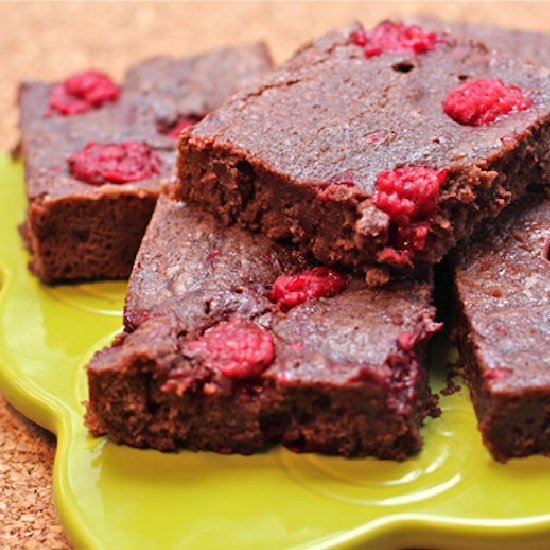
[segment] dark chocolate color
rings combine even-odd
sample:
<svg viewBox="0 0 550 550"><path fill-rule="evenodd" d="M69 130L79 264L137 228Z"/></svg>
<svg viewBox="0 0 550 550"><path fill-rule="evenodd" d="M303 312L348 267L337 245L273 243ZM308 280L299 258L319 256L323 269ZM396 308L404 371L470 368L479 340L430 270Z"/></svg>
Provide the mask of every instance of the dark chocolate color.
<svg viewBox="0 0 550 550"><path fill-rule="evenodd" d="M283 314L266 297L277 276L312 267L302 256L288 247L272 242L260 234L249 234L235 227L227 228L210 216L162 196L141 246L129 285L125 313L128 331L115 345L97 353L88 366L90 397L86 423L94 434L107 434L112 440L134 446L171 450L182 446L195 450L248 453L260 450L275 440L295 450L354 456L370 455L400 460L418 451L422 442L419 430L425 416L435 412L435 402L430 393L425 370L425 343L433 329L434 310L430 304L431 282L422 281L391 282L385 290L371 291L360 278L352 278L346 290L336 296L306 302ZM221 321L236 316L252 320L272 332L275 344L275 360L259 378L237 381L224 377L218 370L186 354L184 346ZM404 333L416 334L413 348L407 352L396 342ZM177 373L182 384L179 392L162 386Z"/></svg>
<svg viewBox="0 0 550 550"><path fill-rule="evenodd" d="M498 215L505 205L522 195L527 184L548 179L550 170L550 72L545 68L495 54L481 43L457 41L449 37L433 51L418 55L386 54L366 59L362 48L350 42L351 27L329 34L301 48L296 55L258 85L247 88L180 137L176 197L200 204L227 223L235 222L274 238L291 238L324 263L342 263L356 268L381 262L380 253L388 244L388 216L371 203L378 173L405 165L425 165L449 170L447 181L439 194L439 213L434 217L425 248L413 258L417 267L435 263L461 238L468 236L481 219ZM529 110L510 114L482 127L461 126L442 111L441 103L463 80L478 78L497 78L520 85L535 101ZM329 202L319 199L318 191L334 180L354 181L358 192L344 186ZM372 136L383 138L374 142Z"/></svg>
<svg viewBox="0 0 550 550"><path fill-rule="evenodd" d="M189 59L157 58L143 62L130 69L119 101L107 103L100 109L69 117L54 113L48 116L48 100L53 84L26 82L21 85L19 97L21 109L21 150L24 162L29 206L27 224L28 243L33 256L31 269L45 281L128 277L146 226L152 214L161 183L172 177L175 157L175 140L164 133L182 117L200 118L223 101L226 96L271 68L272 62L264 45L259 43L248 46L218 49ZM88 143L119 143L129 141L144 141L150 144L163 161L161 175L152 179L120 185L91 186L75 179L70 175L66 161L68 155L83 148Z"/></svg>
<svg viewBox="0 0 550 550"><path fill-rule="evenodd" d="M478 24L465 21L443 21L425 17L417 20L420 25L442 32L447 32L452 36L467 39L475 39L485 43L490 48L510 56L547 66L549 62L549 35L546 33Z"/></svg>
<svg viewBox="0 0 550 550"><path fill-rule="evenodd" d="M476 239L464 244L455 253L455 286L458 308L457 337L461 353L466 363L467 375L480 429L485 443L495 458L500 461L536 453L550 454L550 200L533 197L508 208L496 223L483 225Z"/></svg>

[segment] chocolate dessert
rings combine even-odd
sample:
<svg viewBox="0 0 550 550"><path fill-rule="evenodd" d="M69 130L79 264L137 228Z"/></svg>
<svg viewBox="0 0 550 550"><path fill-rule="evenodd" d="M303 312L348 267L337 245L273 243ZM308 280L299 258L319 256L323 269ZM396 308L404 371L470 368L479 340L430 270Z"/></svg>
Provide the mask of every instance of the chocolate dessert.
<svg viewBox="0 0 550 550"><path fill-rule="evenodd" d="M462 245L453 255L455 262L455 284L458 314L456 332L459 348L466 365L466 371L479 426L485 443L496 460L503 462L512 457L526 456L535 453L550 454L550 199L533 196L509 207L496 223L486 224L481 227L476 238Z"/></svg>
<svg viewBox="0 0 550 550"><path fill-rule="evenodd" d="M550 152L550 70L494 52L482 43L456 39L450 34L429 32L416 26L384 22L370 32L357 25L328 34L302 47L292 58L260 82L235 95L219 109L179 136L178 185L173 196L200 205L228 224L234 222L275 239L291 239L326 264L343 264L356 269L374 265L401 272L434 264L483 219L497 216L507 204L521 196L529 183L548 181Z"/></svg>
<svg viewBox="0 0 550 550"><path fill-rule="evenodd" d="M161 57L143 62L131 68L121 88L97 70L75 75L58 84L27 82L22 84L19 96L21 111L21 151L24 163L29 205L27 222L23 232L33 257L30 267L44 281L128 277L142 237L155 205L161 183L173 175L177 132L200 119L239 87L255 79L272 67L272 61L263 43L248 46L224 48L186 59Z"/></svg>
<svg viewBox="0 0 550 550"><path fill-rule="evenodd" d="M363 279L317 265L293 249L235 227L227 228L209 215L161 195L137 257L128 290L125 311L126 331L109 347L95 354L88 366L90 395L86 423L94 435L106 434L116 443L167 450L184 448L249 454L278 441L292 450L401 460L421 449L420 428L426 415L437 414L436 402L428 387L425 354L426 343L439 326L434 321L430 281L402 281L374 291L367 287Z"/></svg>

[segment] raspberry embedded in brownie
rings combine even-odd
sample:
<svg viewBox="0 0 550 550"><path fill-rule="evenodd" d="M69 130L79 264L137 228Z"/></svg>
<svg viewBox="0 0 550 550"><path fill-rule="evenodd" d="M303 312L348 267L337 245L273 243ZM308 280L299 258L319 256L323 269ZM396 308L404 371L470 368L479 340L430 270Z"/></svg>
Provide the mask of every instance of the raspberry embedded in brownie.
<svg viewBox="0 0 550 550"><path fill-rule="evenodd" d="M120 87L114 82L110 78L107 74L99 71L88 71L88 72L76 74L69 77L63 82L55 86L52 90L49 97L50 114L57 112L63 115L69 116L79 114L95 108L100 108L106 101L115 101L119 98L120 92Z"/></svg>
<svg viewBox="0 0 550 550"><path fill-rule="evenodd" d="M103 144L89 143L83 150L73 153L68 157L67 161L71 175L76 179L92 185L103 185L107 183L120 184L151 179L160 173L161 159L153 150L151 146L145 143L126 142L115 144Z"/></svg>
<svg viewBox="0 0 550 550"><path fill-rule="evenodd" d="M443 103L443 110L452 118L463 125L478 126L490 123L498 117L514 112L527 110L534 102L525 95L523 90L517 85L506 83L498 79L476 79L462 84L455 90L450 93Z"/></svg>

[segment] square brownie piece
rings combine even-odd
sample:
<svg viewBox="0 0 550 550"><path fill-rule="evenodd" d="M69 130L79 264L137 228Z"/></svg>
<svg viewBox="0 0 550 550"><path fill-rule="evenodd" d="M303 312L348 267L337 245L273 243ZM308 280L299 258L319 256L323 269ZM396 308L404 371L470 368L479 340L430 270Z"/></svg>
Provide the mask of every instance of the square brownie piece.
<svg viewBox="0 0 550 550"><path fill-rule="evenodd" d="M403 281L374 292L362 279L317 266L293 249L234 227L227 228L211 216L161 195L137 257L128 290L125 311L126 331L109 347L96 353L88 365L89 395L86 424L95 435L107 434L114 442L169 451L180 448L249 454L277 441L294 450L353 456L373 455L380 458L401 460L421 449L420 427L426 415L437 413L436 400L429 390L426 369L426 343L439 325L435 323L431 302L432 281Z"/></svg>
<svg viewBox="0 0 550 550"><path fill-rule="evenodd" d="M291 239L326 264L344 264L351 267L384 266L384 271L417 269L434 264L462 238L468 236L482 219L497 216L507 204L521 196L529 183L549 180L550 171L550 70L496 53L482 43L456 39L450 34L427 32L420 27L384 22L368 33L358 24L324 36L302 47L291 59L258 84L242 91L180 137L176 198L199 204L227 223L235 222L276 239Z"/></svg>
<svg viewBox="0 0 550 550"><path fill-rule="evenodd" d="M496 223L482 225L476 238L458 248L453 257L458 318L456 324L456 335L461 355L466 365L466 373L483 440L495 459L503 462L510 458L525 456L535 453L550 454L550 199L533 196L509 207Z"/></svg>
<svg viewBox="0 0 550 550"><path fill-rule="evenodd" d="M23 158L29 206L24 235L33 257L30 266L33 272L45 281L128 277L142 236L153 211L161 184L173 175L177 129L196 122L238 88L263 74L273 66L265 45L259 43L240 47L223 48L185 59L160 57L145 61L130 69L121 89L101 73L95 71L71 77L61 84L26 82L21 85L19 96L21 136L20 149Z"/></svg>

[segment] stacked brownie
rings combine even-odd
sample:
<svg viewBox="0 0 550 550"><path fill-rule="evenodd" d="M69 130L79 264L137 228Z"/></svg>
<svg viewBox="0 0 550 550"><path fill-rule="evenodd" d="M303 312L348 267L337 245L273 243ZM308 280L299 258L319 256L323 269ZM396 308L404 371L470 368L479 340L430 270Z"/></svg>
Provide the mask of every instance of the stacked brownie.
<svg viewBox="0 0 550 550"><path fill-rule="evenodd" d="M432 284L428 279L391 284L382 290L368 288L363 279L317 266L287 245L277 244L258 234L249 234L235 227L226 228L211 216L162 196L139 252L128 289L125 311L127 331L113 346L97 353L88 366L90 390L87 424L94 434L105 434L118 443L169 450L183 446L195 450L252 453L277 440L293 450L357 456L367 455L402 460L422 447L419 429L426 414L437 414L436 402L430 392L425 368L427 340L437 328L431 303Z"/></svg>
<svg viewBox="0 0 550 550"><path fill-rule="evenodd" d="M58 84L27 82L22 84L19 96L21 111L21 151L23 159L29 204L27 221L23 231L32 255L31 269L44 281L128 277L144 231L153 211L161 184L173 175L176 139L178 130L199 120L239 87L256 78L271 68L271 59L263 43L248 46L218 49L195 57L180 59L161 57L145 61L130 69L121 88L104 74L96 71L75 75Z"/></svg>
<svg viewBox="0 0 550 550"><path fill-rule="evenodd" d="M509 207L496 223L484 224L475 240L462 244L453 255L455 268L455 288L458 310L456 329L457 341L466 366L466 373L484 442L497 460L504 461L509 458L538 453L550 454L550 198L534 195Z"/></svg>
<svg viewBox="0 0 550 550"><path fill-rule="evenodd" d="M455 244L455 291L459 314L457 333L482 431L492 453L498 460L549 450L548 413L550 398L546 360L548 353L548 201L530 194L531 187L547 185L550 174L550 71L455 33L385 22L369 31L357 24L312 41L274 72L245 87L196 124L183 129L178 142L178 180L159 201L134 266L125 307L125 332L109 347L95 354L88 367L90 390L87 423L92 432L137 447L252 453L277 441L294 450L401 460L421 449L420 427L426 416L439 412L428 385L426 344L439 326L433 319L431 269ZM499 277L504 288L492 289ZM168 128L174 119L162 116Z"/></svg>
<svg viewBox="0 0 550 550"><path fill-rule="evenodd" d="M233 222L276 239L290 239L323 263L338 263L371 272L372 268L404 271L433 265L461 239L469 235L482 219L497 216L507 204L521 196L529 184L549 181L550 173L550 70L491 51L483 44L385 22L368 33L358 25L329 34L303 47L293 58L256 85L246 88L180 138L176 197L195 203L229 223Z"/></svg>

